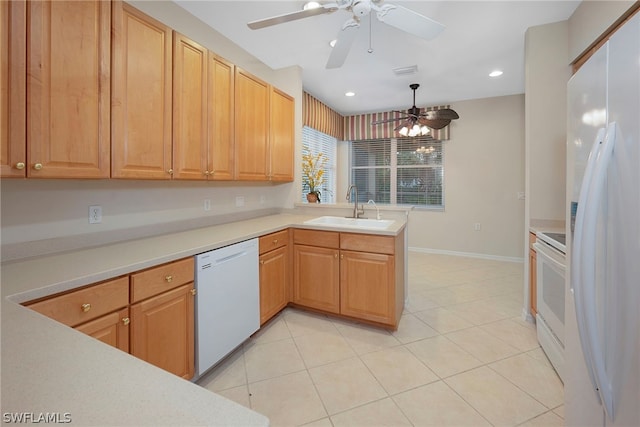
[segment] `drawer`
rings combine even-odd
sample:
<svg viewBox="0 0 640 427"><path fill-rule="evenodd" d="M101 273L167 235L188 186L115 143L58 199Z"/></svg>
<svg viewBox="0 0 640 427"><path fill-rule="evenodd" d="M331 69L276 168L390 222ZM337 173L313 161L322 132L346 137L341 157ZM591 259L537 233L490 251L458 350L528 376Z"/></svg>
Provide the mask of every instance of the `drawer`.
<svg viewBox="0 0 640 427"><path fill-rule="evenodd" d="M533 245L536 241L537 238L535 233L531 232L529 234L529 241L530 249L533 249Z"/></svg>
<svg viewBox="0 0 640 427"><path fill-rule="evenodd" d="M259 254L261 255L267 252L287 245L289 238L289 233L288 229L262 236L259 239Z"/></svg>
<svg viewBox="0 0 640 427"><path fill-rule="evenodd" d="M31 304L25 304L30 308L44 315L54 319L64 324L72 327L125 307L129 304L129 282L127 276L116 279L50 298Z"/></svg>
<svg viewBox="0 0 640 427"><path fill-rule="evenodd" d="M338 232L321 231L301 229L294 229L294 244L299 244L311 246L331 248L339 248L340 241Z"/></svg>
<svg viewBox="0 0 640 427"><path fill-rule="evenodd" d="M395 252L395 238L391 236L368 235L364 234L348 233L340 233L340 249L364 252L389 254L393 255Z"/></svg>
<svg viewBox="0 0 640 427"><path fill-rule="evenodd" d="M142 271L131 275L131 304L159 294L185 284L194 280L194 258L191 257L181 260L165 264Z"/></svg>

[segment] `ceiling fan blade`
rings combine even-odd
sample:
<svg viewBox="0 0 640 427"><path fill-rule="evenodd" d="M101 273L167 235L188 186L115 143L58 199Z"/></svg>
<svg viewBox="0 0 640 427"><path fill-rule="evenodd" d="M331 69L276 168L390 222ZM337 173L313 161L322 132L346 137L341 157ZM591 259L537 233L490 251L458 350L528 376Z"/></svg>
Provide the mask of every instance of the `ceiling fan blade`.
<svg viewBox="0 0 640 427"><path fill-rule="evenodd" d="M249 28L255 30L300 19L323 14L331 13L339 9L336 3L329 3L331 4L326 4L319 7L293 12L269 18L253 21L247 24Z"/></svg>
<svg viewBox="0 0 640 427"><path fill-rule="evenodd" d="M425 125L430 128L433 129L441 129L447 126L451 121L452 120L446 119L431 119L421 118L417 120L420 124Z"/></svg>
<svg viewBox="0 0 640 427"><path fill-rule="evenodd" d="M371 123L371 125L376 125L381 124L388 123L400 120L405 120L409 118L410 117L396 117L398 118L394 118L382 120L378 120Z"/></svg>
<svg viewBox="0 0 640 427"><path fill-rule="evenodd" d="M421 114L422 117L432 120L437 119L443 119L454 120L459 118L459 116L454 110L446 108L448 109L443 109L427 111Z"/></svg>
<svg viewBox="0 0 640 427"><path fill-rule="evenodd" d="M345 24L340 32L339 32L335 46L333 47L325 68L330 69L338 68L342 66L349 52L355 38L359 25L352 20L350 20Z"/></svg>
<svg viewBox="0 0 640 427"><path fill-rule="evenodd" d="M446 27L440 23L411 10L398 5L393 5L393 7L388 7L377 14L379 20L398 29L426 40L430 40L438 36Z"/></svg>

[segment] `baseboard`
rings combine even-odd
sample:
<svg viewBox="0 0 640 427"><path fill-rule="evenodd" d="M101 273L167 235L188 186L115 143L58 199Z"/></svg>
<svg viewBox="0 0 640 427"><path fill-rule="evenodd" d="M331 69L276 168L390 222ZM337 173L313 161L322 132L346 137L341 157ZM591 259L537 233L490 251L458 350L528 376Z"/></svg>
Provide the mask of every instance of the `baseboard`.
<svg viewBox="0 0 640 427"><path fill-rule="evenodd" d="M447 255L465 257L476 258L501 261L523 263L525 258L514 257L510 257L494 255L475 253L453 251L427 248L409 247L408 250L413 252L433 254Z"/></svg>

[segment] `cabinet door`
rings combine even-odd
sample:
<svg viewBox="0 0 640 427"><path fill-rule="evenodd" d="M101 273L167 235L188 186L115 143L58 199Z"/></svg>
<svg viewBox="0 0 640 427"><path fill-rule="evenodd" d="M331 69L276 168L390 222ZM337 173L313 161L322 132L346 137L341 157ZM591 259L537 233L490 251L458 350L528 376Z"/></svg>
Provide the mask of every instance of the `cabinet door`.
<svg viewBox="0 0 640 427"><path fill-rule="evenodd" d="M209 53L209 65L208 98L209 107L208 114L208 178L215 180L232 180L234 176L234 65L210 52Z"/></svg>
<svg viewBox="0 0 640 427"><path fill-rule="evenodd" d="M285 307L288 301L289 274L288 247L284 246L269 252L260 256L260 324L263 324Z"/></svg>
<svg viewBox="0 0 640 427"><path fill-rule="evenodd" d="M194 309L193 282L131 306L131 354L154 365L187 379L191 379L194 374Z"/></svg>
<svg viewBox="0 0 640 427"><path fill-rule="evenodd" d="M112 15L113 26L112 40L113 44L112 65L112 178L145 179L171 179L168 171L172 166L171 152L172 142L172 49L172 30L168 27L144 14L127 4L119 0L113 2Z"/></svg>
<svg viewBox="0 0 640 427"><path fill-rule="evenodd" d="M293 303L334 313L340 313L340 268L339 251L335 249L300 245L294 245L294 268Z"/></svg>
<svg viewBox="0 0 640 427"><path fill-rule="evenodd" d="M203 180L207 178L205 172L207 168L207 78L208 53L207 49L182 35L174 32L173 110L173 178L180 179Z"/></svg>
<svg viewBox="0 0 640 427"><path fill-rule="evenodd" d="M269 85L244 71L236 67L235 82L235 151L236 155L235 172L237 180L249 180L262 181L267 180L269 118Z"/></svg>
<svg viewBox="0 0 640 427"><path fill-rule="evenodd" d="M269 139L270 179L273 181L293 181L294 157L294 143L295 139L294 130L294 99L288 95L276 89L272 89L270 101L270 135Z"/></svg>
<svg viewBox="0 0 640 427"><path fill-rule="evenodd" d="M0 177L26 177L26 134L25 129L26 107L26 10L25 3L21 1L1 1L0 6Z"/></svg>
<svg viewBox="0 0 640 427"><path fill-rule="evenodd" d="M390 255L345 251L341 251L340 270L341 281L340 310L341 314L395 326L395 314L394 257Z"/></svg>
<svg viewBox="0 0 640 427"><path fill-rule="evenodd" d="M110 29L111 5L105 1L31 1L27 3L29 33L27 51L27 143L29 155L27 176L33 178L108 178L110 173Z"/></svg>
<svg viewBox="0 0 640 427"><path fill-rule="evenodd" d="M128 353L129 351L129 325L130 321L128 307L121 310L104 316L76 327L75 329L81 332L91 336L105 343Z"/></svg>

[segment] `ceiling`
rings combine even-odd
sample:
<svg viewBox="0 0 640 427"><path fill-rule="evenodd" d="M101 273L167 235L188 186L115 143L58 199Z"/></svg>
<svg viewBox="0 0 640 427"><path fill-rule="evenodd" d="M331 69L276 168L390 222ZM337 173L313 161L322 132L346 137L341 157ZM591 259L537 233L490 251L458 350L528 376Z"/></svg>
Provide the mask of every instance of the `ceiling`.
<svg viewBox="0 0 640 427"><path fill-rule="evenodd" d="M329 42L334 39L351 14L343 10L256 30L249 29L246 24L252 21L301 10L305 1L290 0L270 1L173 0L178 4L273 69L297 65L302 67L303 89L343 115L410 108L413 100L409 83L420 83L416 96L416 105L420 107L447 104L462 100L524 93L524 37L526 28L568 19L580 1L402 1L388 0L384 3L400 5L440 22L447 27L436 39L426 41L378 21L373 14L363 18L355 40L343 66L337 69L324 69L331 50ZM397 76L392 69L417 65L417 74ZM505 71L502 76L493 79L487 75L494 69ZM347 91L356 92L354 97L345 97Z"/></svg>

